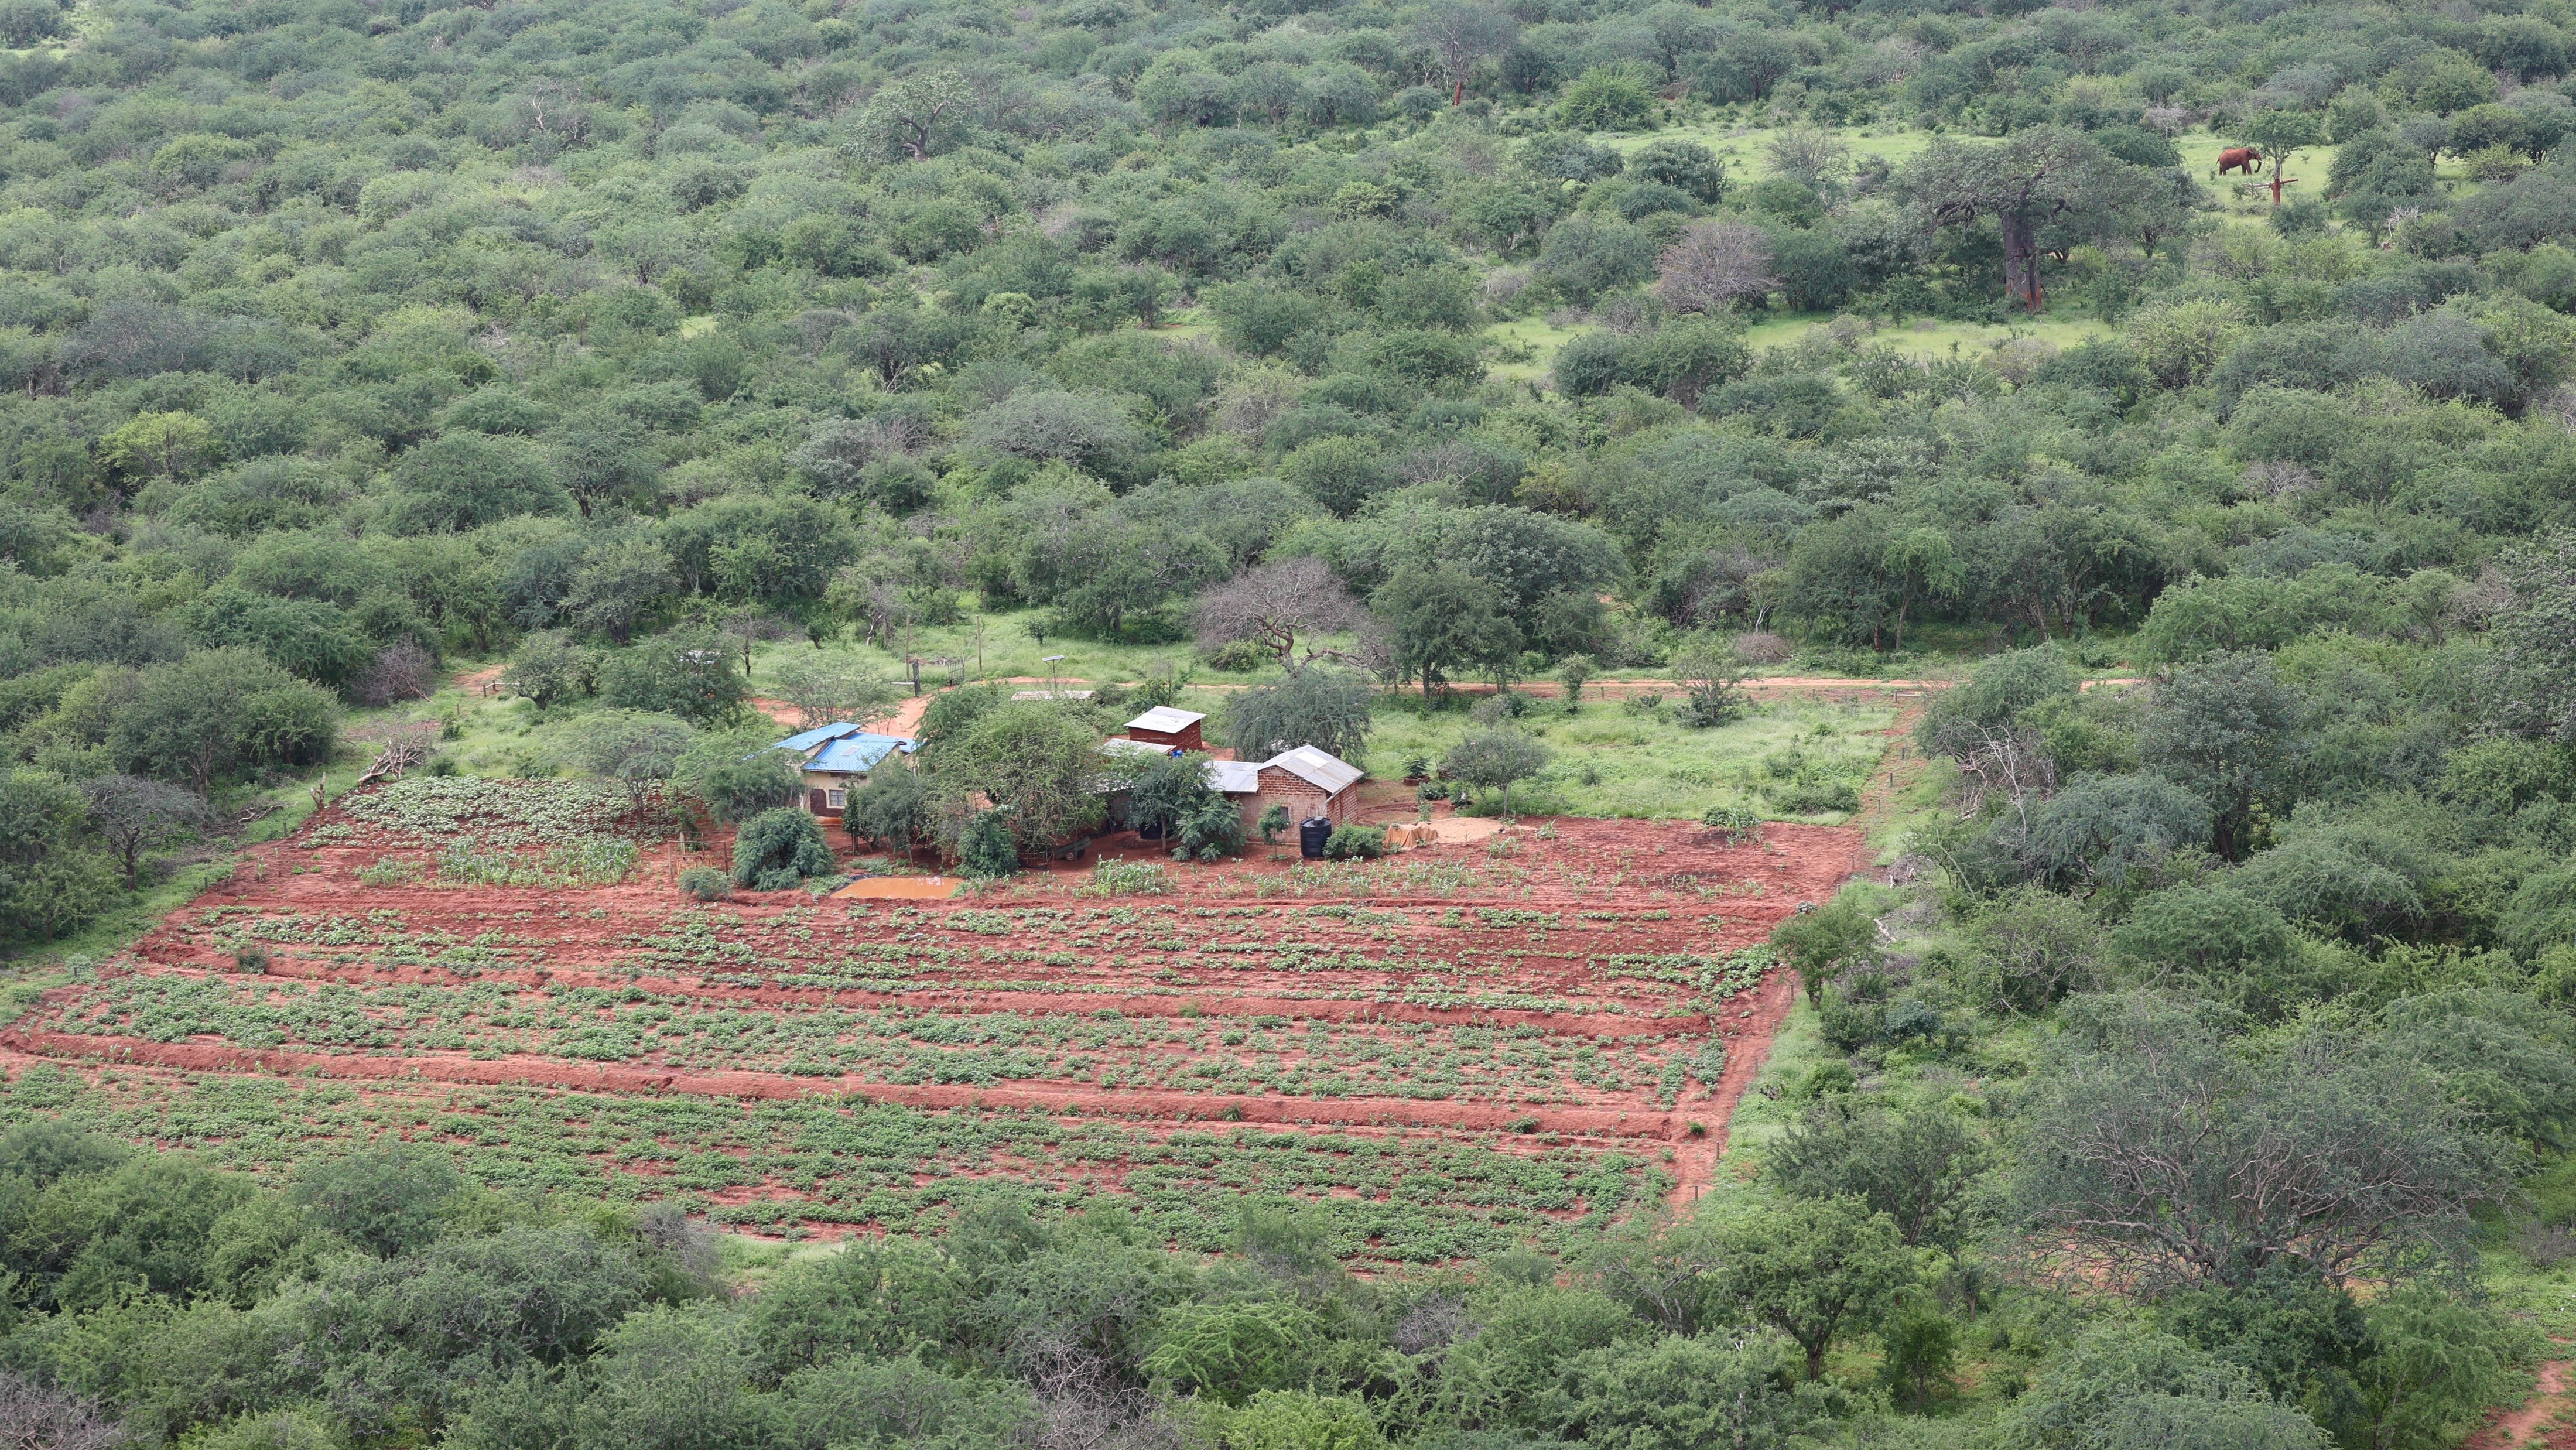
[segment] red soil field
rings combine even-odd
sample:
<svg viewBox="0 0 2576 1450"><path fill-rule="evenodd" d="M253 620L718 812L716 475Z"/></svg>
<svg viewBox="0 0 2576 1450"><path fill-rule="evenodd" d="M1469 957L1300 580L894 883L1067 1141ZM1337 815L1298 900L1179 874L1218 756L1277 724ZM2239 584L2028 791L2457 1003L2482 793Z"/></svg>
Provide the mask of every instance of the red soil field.
<svg viewBox="0 0 2576 1450"><path fill-rule="evenodd" d="M0 1037L12 1077L35 1059L207 1078L324 1078L376 1084L503 1084L593 1094L993 1109L1169 1125L1231 1123L1406 1135L1535 1134L1554 1144L1663 1152L1676 1204L1705 1189L1737 1098L1752 1082L1795 995L1788 974L1741 954L1802 904L1823 902L1864 860L1857 830L1775 824L1736 845L1692 824L1535 819L1490 842L1421 849L1367 865L1316 867L1276 858L1169 868L1169 894L1090 896L1090 862L1031 872L1002 888L946 901L820 901L799 890L690 903L671 884L681 868L724 857L650 846L621 885L564 889L361 884L356 873L387 856L420 855L420 843L386 839L341 801L287 841L252 848L238 871L83 981L51 992ZM1112 838L1105 854L1153 860L1151 846Z"/></svg>

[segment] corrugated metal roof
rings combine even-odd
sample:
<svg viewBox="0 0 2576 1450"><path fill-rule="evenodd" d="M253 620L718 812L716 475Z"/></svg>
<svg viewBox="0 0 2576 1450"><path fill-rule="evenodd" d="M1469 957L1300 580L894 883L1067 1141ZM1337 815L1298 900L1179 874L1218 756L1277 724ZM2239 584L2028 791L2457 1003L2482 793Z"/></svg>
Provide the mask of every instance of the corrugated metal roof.
<svg viewBox="0 0 2576 1450"><path fill-rule="evenodd" d="M1151 757L1160 757L1172 753L1175 747L1117 737L1103 741L1096 749L1101 753L1106 754Z"/></svg>
<svg viewBox="0 0 2576 1450"><path fill-rule="evenodd" d="M1129 732L1141 729L1158 733L1178 733L1205 720L1205 714L1164 706L1149 710L1127 723L1125 727Z"/></svg>
<svg viewBox="0 0 2576 1450"><path fill-rule="evenodd" d="M910 746L910 742L898 738L871 734L862 735L829 741L806 762L805 768L814 771L861 773L871 770L888 756Z"/></svg>
<svg viewBox="0 0 2576 1450"><path fill-rule="evenodd" d="M811 750L825 742L850 733L865 733L863 726L847 723L830 723L799 732L776 744L774 748L802 753Z"/></svg>
<svg viewBox="0 0 2576 1450"><path fill-rule="evenodd" d="M1302 746L1273 757L1261 765L1284 769L1330 794L1337 793L1360 780L1364 773L1359 768L1315 747Z"/></svg>
<svg viewBox="0 0 2576 1450"><path fill-rule="evenodd" d="M804 757L802 769L832 772L863 773L897 749L909 753L918 747L913 739L870 732L860 725L840 721L797 733L771 747Z"/></svg>
<svg viewBox="0 0 2576 1450"><path fill-rule="evenodd" d="M1207 773L1210 785L1221 792L1229 794L1256 794L1259 789L1259 765L1249 762L1210 760Z"/></svg>

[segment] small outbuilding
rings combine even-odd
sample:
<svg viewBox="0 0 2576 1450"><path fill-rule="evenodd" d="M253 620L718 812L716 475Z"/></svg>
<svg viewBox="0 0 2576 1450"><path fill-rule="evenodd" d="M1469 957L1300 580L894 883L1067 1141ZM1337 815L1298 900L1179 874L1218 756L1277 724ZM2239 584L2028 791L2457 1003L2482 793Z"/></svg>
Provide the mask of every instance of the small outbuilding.
<svg viewBox="0 0 2576 1450"><path fill-rule="evenodd" d="M796 734L771 747L798 755L802 799L808 812L818 817L837 816L844 810L850 792L864 786L870 772L891 755L912 753L918 746L913 739L870 732L864 726L845 722L819 726Z"/></svg>
<svg viewBox="0 0 2576 1450"><path fill-rule="evenodd" d="M1340 826L1350 819L1358 806L1357 786L1364 773L1360 768L1314 746L1301 746L1275 756L1255 767L1258 789L1247 807L1246 824L1257 822L1259 814L1273 804L1285 805L1292 823L1320 816Z"/></svg>
<svg viewBox="0 0 2576 1450"><path fill-rule="evenodd" d="M1126 739L1170 750L1205 751L1202 730L1204 714L1163 706L1149 710L1127 723L1125 728Z"/></svg>

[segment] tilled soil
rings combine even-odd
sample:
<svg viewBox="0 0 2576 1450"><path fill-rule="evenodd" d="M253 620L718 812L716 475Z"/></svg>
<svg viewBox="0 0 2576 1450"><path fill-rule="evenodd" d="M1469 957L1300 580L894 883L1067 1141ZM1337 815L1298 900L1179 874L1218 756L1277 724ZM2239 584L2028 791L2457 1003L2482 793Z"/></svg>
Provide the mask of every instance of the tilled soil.
<svg viewBox="0 0 2576 1450"><path fill-rule="evenodd" d="M1795 995L1788 975L1747 956L1786 915L1830 896L1860 855L1857 831L1776 824L1745 844L1678 822L1529 821L1494 842L1419 850L1367 865L1317 867L1276 859L1171 868L1168 893L1091 897L1089 863L1027 873L1004 889L943 902L820 902L800 891L689 903L670 885L680 868L713 858L656 847L619 886L561 890L359 884L358 870L404 849L357 830L336 806L291 840L252 849L236 876L175 914L89 980L52 992L0 1036L13 1079L39 1061L194 1093L259 1081L346 1082L370 1094L515 1089L601 1099L790 1104L863 1118L878 1108L1120 1124L1151 1139L1193 1124L1254 1126L1599 1154L1636 1186L1685 1204L1706 1186L1731 1116ZM709 1209L794 1215L807 1193L790 1152L747 1181L695 1191ZM962 1154L939 1174L1064 1175L1064 1163ZM604 1167L653 1193L671 1169L629 1146ZM1151 846L1111 840L1106 852L1146 859ZM1100 1181L1140 1193L1123 1170Z"/></svg>

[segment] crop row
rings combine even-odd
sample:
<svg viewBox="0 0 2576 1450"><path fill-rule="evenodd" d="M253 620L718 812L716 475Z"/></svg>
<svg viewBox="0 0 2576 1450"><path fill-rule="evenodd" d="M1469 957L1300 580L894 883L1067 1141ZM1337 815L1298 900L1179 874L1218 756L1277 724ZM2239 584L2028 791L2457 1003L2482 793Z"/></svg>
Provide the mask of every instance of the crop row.
<svg viewBox="0 0 2576 1450"><path fill-rule="evenodd" d="M418 775L343 797L334 807L340 819L325 822L298 838L300 844L318 849L339 846L424 845L443 848L460 841L495 850L567 846L607 836L661 838L671 833L641 802L620 789L595 781Z"/></svg>
<svg viewBox="0 0 2576 1450"><path fill-rule="evenodd" d="M1713 1085L1723 1053L1679 1036L1567 1037L1528 1027L1296 1024L1278 1016L1126 1019L1115 1013L988 1013L969 1015L806 1006L748 1011L644 991L553 987L535 992L501 984L367 986L160 974L122 977L64 994L28 1021L50 1031L175 1043L209 1035L241 1049L338 1048L383 1053L429 1050L493 1056L520 1054L698 1070L745 1068L808 1076L854 1075L894 1084L1038 1082L1323 1098L1379 1096L1556 1104L1646 1091L1671 1104L1693 1079Z"/></svg>
<svg viewBox="0 0 2576 1450"><path fill-rule="evenodd" d="M995 1173L1021 1180L1025 1196L1064 1208L1122 1207L1167 1243L1207 1251L1225 1242L1234 1201L1247 1194L1296 1196L1316 1204L1344 1254L1400 1262L1440 1262L1521 1245L1557 1250L1572 1231L1668 1193L1673 1180L1661 1165L1629 1153L1498 1136L1231 1129L1160 1131L1152 1125L964 1109L942 1112L829 1100L747 1103L708 1099L617 1097L547 1089L414 1087L364 1092L331 1082L261 1077L185 1078L132 1068L86 1074L38 1064L0 1091L0 1122L56 1113L84 1127L199 1153L226 1166L269 1171L338 1144L397 1135L455 1145L462 1163L496 1189L566 1192L628 1200L669 1197L723 1221L750 1224L812 1223L933 1231Z"/></svg>
<svg viewBox="0 0 2576 1450"><path fill-rule="evenodd" d="M1588 920L1514 909L1366 911L1351 908L1109 909L1054 912L853 908L842 911L671 910L643 923L608 911L488 913L457 925L505 924L474 932L410 929L397 912L270 915L219 907L167 932L171 944L222 957L253 941L312 948L302 954L333 968L436 966L468 977L496 967L552 966L615 975L885 992L929 987L1114 992L1201 987L1399 1000L1454 999L1461 1003L1565 1010L1657 999L1690 1011L1678 998L1725 999L1757 979L1769 960L1756 954L1640 949L1706 943L1724 920L1669 912L1586 913Z"/></svg>

